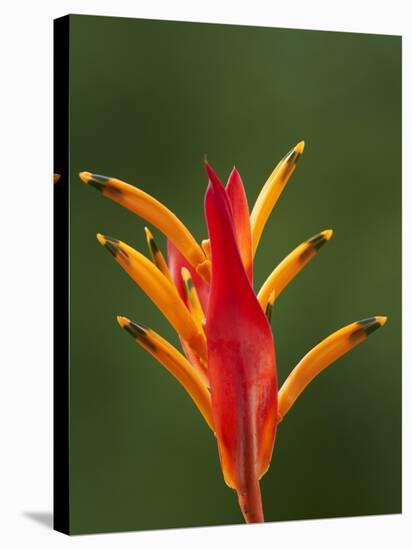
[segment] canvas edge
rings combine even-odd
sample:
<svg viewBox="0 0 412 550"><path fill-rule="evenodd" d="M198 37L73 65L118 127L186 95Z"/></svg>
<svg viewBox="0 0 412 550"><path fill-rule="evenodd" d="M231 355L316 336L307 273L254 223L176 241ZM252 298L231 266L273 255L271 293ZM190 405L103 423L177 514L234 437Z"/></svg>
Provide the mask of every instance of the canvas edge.
<svg viewBox="0 0 412 550"><path fill-rule="evenodd" d="M53 526L54 530L70 535L69 446L69 398L70 394L69 383L69 218L69 46L70 16L68 15L54 20L53 79L54 86L53 123L54 173L61 175L59 181L54 184L53 237L53 261L54 277L53 300L53 388L54 392L53 405L53 461L54 465L53 486Z"/></svg>

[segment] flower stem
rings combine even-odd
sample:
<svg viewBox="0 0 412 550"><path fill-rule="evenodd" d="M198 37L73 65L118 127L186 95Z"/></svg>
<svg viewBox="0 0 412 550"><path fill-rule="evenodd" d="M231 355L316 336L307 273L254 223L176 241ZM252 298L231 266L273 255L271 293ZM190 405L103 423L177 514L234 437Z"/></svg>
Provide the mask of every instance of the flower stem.
<svg viewBox="0 0 412 550"><path fill-rule="evenodd" d="M237 491L239 504L246 523L264 523L264 518L259 481L256 477L254 480L248 480L249 482L245 488L245 491Z"/></svg>

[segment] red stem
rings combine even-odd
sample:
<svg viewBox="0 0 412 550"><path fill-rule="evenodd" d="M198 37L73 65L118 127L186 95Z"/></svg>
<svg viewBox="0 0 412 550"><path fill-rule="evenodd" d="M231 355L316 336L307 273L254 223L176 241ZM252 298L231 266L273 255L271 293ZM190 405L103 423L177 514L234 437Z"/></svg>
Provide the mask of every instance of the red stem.
<svg viewBox="0 0 412 550"><path fill-rule="evenodd" d="M238 499L240 507L246 523L263 523L264 519L261 495L259 481L256 479L249 483L244 492L238 491Z"/></svg>

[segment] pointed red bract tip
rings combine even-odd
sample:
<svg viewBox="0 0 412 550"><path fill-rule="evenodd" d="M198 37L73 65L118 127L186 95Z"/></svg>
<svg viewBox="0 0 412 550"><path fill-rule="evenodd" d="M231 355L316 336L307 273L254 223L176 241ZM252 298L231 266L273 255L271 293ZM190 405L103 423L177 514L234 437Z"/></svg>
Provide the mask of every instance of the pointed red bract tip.
<svg viewBox="0 0 412 550"><path fill-rule="evenodd" d="M231 207L231 211L234 229L239 250L242 260L244 266L251 284L253 285L253 266L252 243L250 219L249 208L247 198L242 179L238 170L234 167L229 177L226 187L226 191Z"/></svg>
<svg viewBox="0 0 412 550"><path fill-rule="evenodd" d="M211 166L207 160L205 160L205 168L211 184L213 188L219 187L220 186L223 190L223 185L216 173Z"/></svg>

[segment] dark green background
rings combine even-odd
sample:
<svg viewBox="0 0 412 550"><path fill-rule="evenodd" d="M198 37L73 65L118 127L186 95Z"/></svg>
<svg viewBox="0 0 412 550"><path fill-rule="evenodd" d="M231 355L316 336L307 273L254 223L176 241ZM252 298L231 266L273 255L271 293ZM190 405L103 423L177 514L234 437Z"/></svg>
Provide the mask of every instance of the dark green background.
<svg viewBox="0 0 412 550"><path fill-rule="evenodd" d="M271 469L261 482L267 521L401 512L401 37L155 21L72 15L70 40L71 254L71 528L74 533L242 523L234 493L223 482L214 438L185 392L165 370L118 327L114 316L120 313L152 327L168 339L177 340L165 319L94 238L97 231L117 237L145 251L144 222L81 183L77 174L82 170L114 176L141 187L168 205L201 240L205 235L203 196L207 182L203 167L204 154L224 179L234 164L241 171L251 205L277 161L298 141L306 139L306 152L270 219L256 257L256 288L291 248L321 230L332 227L336 235L277 301L273 317L280 383L311 346L342 325L376 314L390 316L386 326L322 374L304 393L279 428ZM159 245L164 246L164 238L155 231Z"/></svg>

